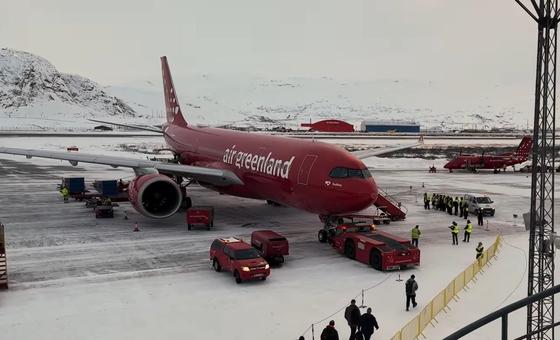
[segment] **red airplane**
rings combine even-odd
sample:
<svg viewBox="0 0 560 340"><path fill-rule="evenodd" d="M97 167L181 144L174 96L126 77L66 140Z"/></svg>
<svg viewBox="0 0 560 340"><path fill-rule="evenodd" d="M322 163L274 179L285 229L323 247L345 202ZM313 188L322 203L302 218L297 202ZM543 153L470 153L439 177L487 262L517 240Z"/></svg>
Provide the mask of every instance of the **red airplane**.
<svg viewBox="0 0 560 340"><path fill-rule="evenodd" d="M503 169L505 170L508 166L512 166L527 161L529 153L531 152L532 144L532 136L524 136L521 142L515 152L513 152L496 155L482 153L481 155L473 154L460 154L443 166L451 171L458 169L463 169L475 172L479 169L492 169L496 173Z"/></svg>
<svg viewBox="0 0 560 340"><path fill-rule="evenodd" d="M129 184L129 199L136 210L146 216L153 218L167 218L178 211L184 199L188 199L182 182L184 177L223 194L270 201L318 214L324 217L361 211L375 203L378 198L378 188L369 170L358 157L337 146L319 142L292 138L189 125L182 114L172 80L166 57L161 58L167 122L160 129L132 126L136 128L162 133L170 151L175 154L178 164L167 163L111 156L11 148L0 148L1 153L67 160L74 166L80 162L132 168L137 176ZM415 146L416 144L383 149L360 151L360 157L365 158Z"/></svg>

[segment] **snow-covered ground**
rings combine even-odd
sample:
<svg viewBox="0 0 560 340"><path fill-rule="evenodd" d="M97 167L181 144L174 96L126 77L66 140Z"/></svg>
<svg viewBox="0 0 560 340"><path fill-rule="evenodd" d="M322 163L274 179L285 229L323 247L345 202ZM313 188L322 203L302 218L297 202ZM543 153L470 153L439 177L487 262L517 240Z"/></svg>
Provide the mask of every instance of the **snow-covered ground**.
<svg viewBox="0 0 560 340"><path fill-rule="evenodd" d="M438 327L426 330L427 339L440 339L466 323L522 296L525 292L523 251L529 242L521 220L512 216L528 210L530 178L520 173L491 174L439 173L431 174L426 171L432 160L370 158L365 164L372 167L379 186L401 201L409 210L407 221L381 226L388 231L408 238L411 226L419 224L423 233L420 242L422 261L421 267L400 272L382 273L340 255L328 246L315 241L320 224L316 216L289 208L272 207L258 201L220 195L197 186L189 190L195 204L215 206L216 220L214 230L186 230L183 215L177 215L165 221L154 221L139 215L125 202L118 208L115 219L96 220L91 211L78 202L63 204L56 189L60 176L81 175L90 180L102 178L131 178L131 171L84 164L74 167L60 161L0 155L0 219L6 226L11 289L0 293L0 327L11 340L36 338L55 339L121 339L125 337L140 339L296 339L314 322L324 319L315 326L316 337L329 319L335 319L342 339L349 335L341 312L330 316L366 288L364 304L372 307L381 327L375 339L388 339L473 260L475 242L491 243L499 231L504 234L506 243L498 259L458 302L451 305L451 312L438 316ZM283 268L275 268L267 281L236 285L227 273L214 273L207 258L210 243L215 237L235 235L247 238L252 231L265 228L276 230L286 235L291 244L291 254ZM446 192L455 195L465 192L485 192L495 200L498 214L489 220L488 230L476 228L470 243L451 246L448 224L455 219L461 226L465 220L422 208L421 196L424 191ZM163 141L152 137L94 138L31 137L27 138L0 138L0 146L60 149L76 144L84 152L98 152L140 157L146 155L121 151L121 144L146 144L147 148L158 146ZM415 273L420 286L417 309L407 313L405 309L404 283L396 281L399 274L404 278ZM476 339L496 339L493 327L476 334ZM141 232L131 232L134 222L139 222ZM125 208L130 220L121 219Z"/></svg>

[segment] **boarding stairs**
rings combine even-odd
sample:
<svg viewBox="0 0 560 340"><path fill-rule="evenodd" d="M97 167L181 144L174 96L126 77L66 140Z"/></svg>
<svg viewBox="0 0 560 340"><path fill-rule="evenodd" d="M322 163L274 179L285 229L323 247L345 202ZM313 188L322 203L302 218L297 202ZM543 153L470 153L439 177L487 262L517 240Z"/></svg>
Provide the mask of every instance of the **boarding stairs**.
<svg viewBox="0 0 560 340"><path fill-rule="evenodd" d="M402 204L392 197L386 192L378 188L378 197L374 205L379 209L389 216L391 220L395 221L404 220L408 211Z"/></svg>
<svg viewBox="0 0 560 340"><path fill-rule="evenodd" d="M9 288L8 287L7 268L7 263L5 247L4 228L4 227L0 222L0 289L4 288L5 289Z"/></svg>

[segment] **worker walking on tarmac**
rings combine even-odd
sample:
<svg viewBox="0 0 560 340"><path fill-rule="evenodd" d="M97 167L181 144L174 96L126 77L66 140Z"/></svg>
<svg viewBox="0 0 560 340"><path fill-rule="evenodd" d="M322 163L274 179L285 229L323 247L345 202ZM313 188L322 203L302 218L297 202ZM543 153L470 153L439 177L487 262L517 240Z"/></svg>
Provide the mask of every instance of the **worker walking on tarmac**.
<svg viewBox="0 0 560 340"><path fill-rule="evenodd" d="M464 242L470 242L470 237L473 230L473 226L469 219L468 221L467 219L467 223L464 229L465 230L464 235L463 243Z"/></svg>
<svg viewBox="0 0 560 340"><path fill-rule="evenodd" d="M424 198L423 196L424 202L424 209L425 209L429 210L430 208L430 201L428 197L428 194L426 193L424 193Z"/></svg>
<svg viewBox="0 0 560 340"><path fill-rule="evenodd" d="M376 330L380 328L379 327L375 317L371 314L372 310L371 308L368 308L366 312L360 317L359 330L362 333L364 340L370 340L374 332L374 327Z"/></svg>
<svg viewBox="0 0 560 340"><path fill-rule="evenodd" d="M458 245L458 238L459 228L456 222L454 220L449 228L451 230L452 238L452 244L454 245Z"/></svg>
<svg viewBox="0 0 560 340"><path fill-rule="evenodd" d="M355 340L355 335L357 328L359 324L361 314L359 309L356 305L356 301L352 298L350 305L346 308L345 313L345 318L347 321L350 328L350 335L349 340Z"/></svg>
<svg viewBox="0 0 560 340"><path fill-rule="evenodd" d="M418 247L418 241L421 234L421 232L419 229L419 225L416 225L411 231L411 244L414 246Z"/></svg>
<svg viewBox="0 0 560 340"><path fill-rule="evenodd" d="M476 248L476 260L480 260L482 258L484 249L482 242L479 242Z"/></svg>
<svg viewBox="0 0 560 340"><path fill-rule="evenodd" d="M62 186L61 190L60 188L60 193L61 193L63 197L64 203L68 203L69 193L69 191L67 187L66 186Z"/></svg>
<svg viewBox="0 0 560 340"><path fill-rule="evenodd" d="M320 337L321 340L339 340L338 332L335 328L335 321L331 320L329 323L323 330Z"/></svg>
<svg viewBox="0 0 560 340"><path fill-rule="evenodd" d="M453 200L454 214L456 216L458 215L459 201L458 197L455 197L454 202Z"/></svg>
<svg viewBox="0 0 560 340"><path fill-rule="evenodd" d="M411 277L407 280L405 284L406 300L406 311L410 311L409 310L410 303L411 301L414 309L417 305L415 298L416 296L416 292L418 289L418 285L416 281L415 280L415 275L411 275Z"/></svg>
<svg viewBox="0 0 560 340"><path fill-rule="evenodd" d="M484 220L483 216L484 216L482 207L481 209L480 207L478 210L477 208L477 212L478 224L479 226L483 226L484 224Z"/></svg>

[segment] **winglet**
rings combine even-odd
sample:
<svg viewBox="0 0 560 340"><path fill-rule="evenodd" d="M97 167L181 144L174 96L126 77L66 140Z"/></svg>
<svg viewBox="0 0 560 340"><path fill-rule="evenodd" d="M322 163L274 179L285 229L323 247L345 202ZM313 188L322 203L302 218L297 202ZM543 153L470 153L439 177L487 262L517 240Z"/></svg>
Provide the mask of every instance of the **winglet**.
<svg viewBox="0 0 560 340"><path fill-rule="evenodd" d="M171 124L183 127L187 127L188 125L182 114L181 110L175 89L173 83L169 67L166 56L162 56L161 60L163 83L165 103L167 116L167 122Z"/></svg>

